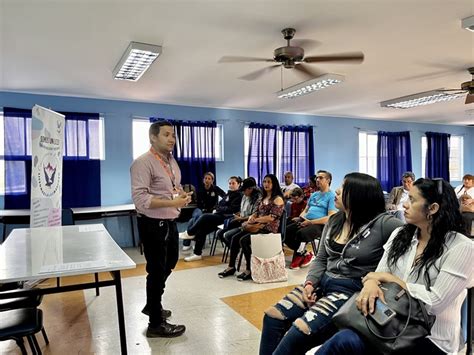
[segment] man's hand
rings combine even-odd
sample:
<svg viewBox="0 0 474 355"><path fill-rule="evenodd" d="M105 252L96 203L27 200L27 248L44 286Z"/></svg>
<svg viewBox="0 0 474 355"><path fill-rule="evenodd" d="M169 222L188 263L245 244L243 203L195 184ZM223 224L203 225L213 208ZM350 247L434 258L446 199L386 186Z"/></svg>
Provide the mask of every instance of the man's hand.
<svg viewBox="0 0 474 355"><path fill-rule="evenodd" d="M298 224L302 227L306 227L312 224L313 223L309 220L304 220Z"/></svg>
<svg viewBox="0 0 474 355"><path fill-rule="evenodd" d="M187 206L191 201L191 194L193 193L186 193L181 195L180 195L173 200L175 207L179 208Z"/></svg>

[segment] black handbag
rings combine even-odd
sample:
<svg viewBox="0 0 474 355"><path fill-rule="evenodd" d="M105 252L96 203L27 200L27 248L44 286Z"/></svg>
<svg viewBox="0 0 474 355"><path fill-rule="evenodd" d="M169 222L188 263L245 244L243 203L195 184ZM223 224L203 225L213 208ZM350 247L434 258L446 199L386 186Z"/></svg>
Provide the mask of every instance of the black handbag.
<svg viewBox="0 0 474 355"><path fill-rule="evenodd" d="M332 318L333 322L339 329L348 328L355 330L373 350L381 354L391 354L405 351L415 346L417 341L422 339L429 335L432 326L435 320L435 316L428 314L423 303L417 299L411 297L409 293L396 283L382 283L381 288L384 293L385 299L388 307L395 311L396 315L386 324L382 326L377 323L369 316L365 317L357 308L355 302L360 292L355 293L339 310Z"/></svg>

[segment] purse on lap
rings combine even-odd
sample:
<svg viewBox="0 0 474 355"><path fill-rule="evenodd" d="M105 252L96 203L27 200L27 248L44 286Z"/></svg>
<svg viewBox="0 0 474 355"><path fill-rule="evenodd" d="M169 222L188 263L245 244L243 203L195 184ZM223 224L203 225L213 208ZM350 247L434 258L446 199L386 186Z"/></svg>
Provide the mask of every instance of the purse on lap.
<svg viewBox="0 0 474 355"><path fill-rule="evenodd" d="M267 234L257 234L251 236L252 253L251 260L251 271L253 281L257 283L266 283L287 281L288 277L287 271L285 267L285 257L282 249L281 236L279 233L269 233Z"/></svg>
<svg viewBox="0 0 474 355"><path fill-rule="evenodd" d="M419 300L411 297L401 286L396 283L382 283L381 288L383 290L387 306L396 312L395 316L382 326L378 324L369 316L365 317L357 308L355 302L360 292L355 293L339 310L333 317L334 324L340 329L349 328L354 330L374 349L379 353L384 354L391 354L395 352L402 352L411 348L415 345L417 341L422 339L429 335L435 320L435 316L428 314L423 303Z"/></svg>

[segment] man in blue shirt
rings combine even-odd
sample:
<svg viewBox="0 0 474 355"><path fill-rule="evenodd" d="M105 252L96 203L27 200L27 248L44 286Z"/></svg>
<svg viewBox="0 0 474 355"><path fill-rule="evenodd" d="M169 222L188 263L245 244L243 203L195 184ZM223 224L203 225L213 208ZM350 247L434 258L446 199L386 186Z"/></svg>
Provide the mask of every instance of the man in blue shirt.
<svg viewBox="0 0 474 355"><path fill-rule="evenodd" d="M320 238L325 224L331 215L337 212L335 205L335 194L330 188L332 177L331 173L323 170L319 170L316 177L319 190L311 195L308 201L307 206L300 216L298 220L288 226L286 232L285 244L295 251L292 262L290 266L291 269L298 269L309 265L314 256L312 252L306 252L306 245L307 243Z"/></svg>

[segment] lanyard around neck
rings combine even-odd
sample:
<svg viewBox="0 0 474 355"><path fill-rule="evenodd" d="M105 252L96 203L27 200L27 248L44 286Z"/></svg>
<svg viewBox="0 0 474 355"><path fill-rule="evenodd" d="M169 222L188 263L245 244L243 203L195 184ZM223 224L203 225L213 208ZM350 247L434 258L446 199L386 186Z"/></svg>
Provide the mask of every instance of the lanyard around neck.
<svg viewBox="0 0 474 355"><path fill-rule="evenodd" d="M176 191L176 185L175 181L176 179L171 163L169 159L166 163L156 150L155 151L153 147L150 147L150 151L157 160L159 161L163 168L170 178L173 187Z"/></svg>

